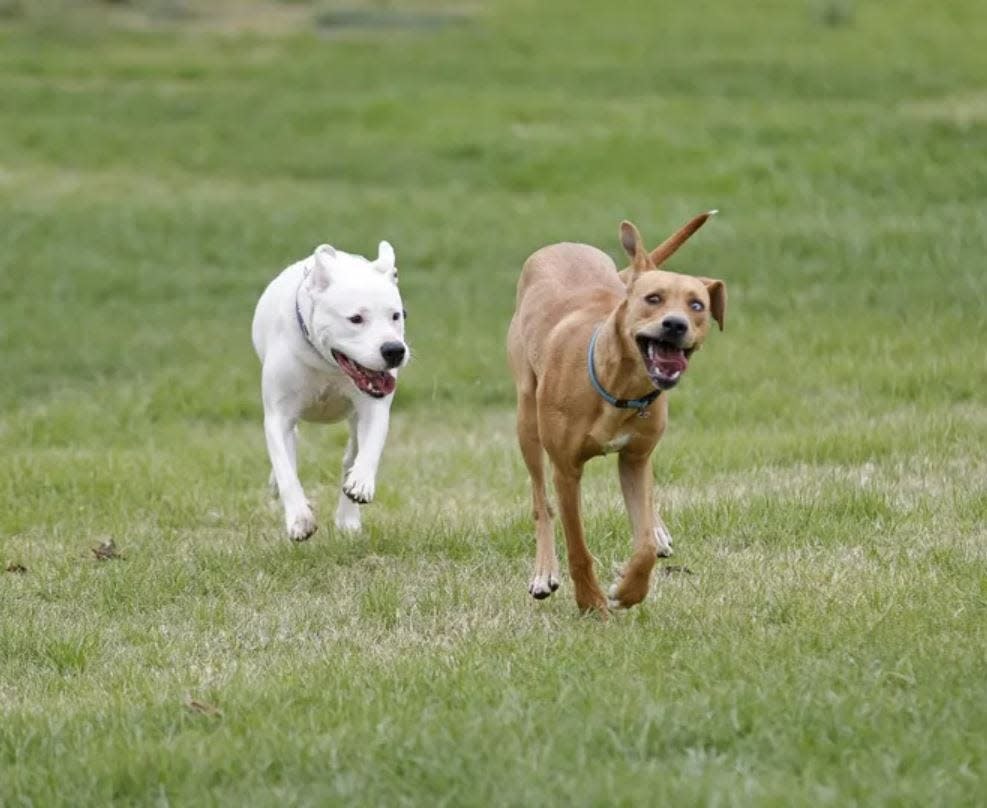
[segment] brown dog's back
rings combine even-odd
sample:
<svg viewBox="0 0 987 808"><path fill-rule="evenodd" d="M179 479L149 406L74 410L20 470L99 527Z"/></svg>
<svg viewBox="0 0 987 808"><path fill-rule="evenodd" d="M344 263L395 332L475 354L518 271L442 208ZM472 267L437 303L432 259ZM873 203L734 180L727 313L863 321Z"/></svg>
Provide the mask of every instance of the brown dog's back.
<svg viewBox="0 0 987 808"><path fill-rule="evenodd" d="M547 246L532 254L524 265L518 282L515 314L511 322L508 340L512 367L518 379L524 371L532 371L539 377L543 371L543 355L551 352L550 347L556 335L550 333L564 323L564 330L568 331L570 326L578 332L581 325L587 330L606 316L626 293L626 289L611 258L606 253L590 245L566 242Z"/></svg>

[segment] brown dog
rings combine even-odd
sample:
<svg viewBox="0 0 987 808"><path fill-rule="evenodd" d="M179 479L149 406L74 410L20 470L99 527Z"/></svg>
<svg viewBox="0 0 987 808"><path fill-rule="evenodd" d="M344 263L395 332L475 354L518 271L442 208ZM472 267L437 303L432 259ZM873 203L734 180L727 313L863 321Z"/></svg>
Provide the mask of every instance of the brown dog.
<svg viewBox="0 0 987 808"><path fill-rule="evenodd" d="M668 398L662 392L673 388L707 335L711 315L723 329L727 301L724 282L657 270L715 211L695 217L653 251L646 251L637 228L626 220L620 227L621 243L633 261L621 274L606 253L586 244L563 243L540 248L525 262L518 285L516 308L508 334L508 354L517 389L517 431L523 457L531 478L537 545L534 576L528 590L537 600L550 596L559 585L552 510L547 498L543 451L551 460L577 605L583 610L607 611L608 603L595 577L592 558L585 543L580 514L580 482L583 466L592 457L617 451L620 484L633 531L633 553L610 592L610 607L630 607L646 597L657 555L671 554L669 533L654 509L650 455L666 427Z"/></svg>

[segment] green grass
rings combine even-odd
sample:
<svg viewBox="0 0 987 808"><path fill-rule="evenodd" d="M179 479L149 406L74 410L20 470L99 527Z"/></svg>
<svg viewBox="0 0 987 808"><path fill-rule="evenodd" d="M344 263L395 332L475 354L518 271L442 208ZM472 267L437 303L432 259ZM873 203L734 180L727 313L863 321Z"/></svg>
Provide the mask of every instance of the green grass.
<svg viewBox="0 0 987 808"><path fill-rule="evenodd" d="M909 2L635 3L494 2L62 3L0 2L0 563L21 563L27 572L0 572L0 805L298 805L978 805L987 791L987 281L987 40L979 1ZM632 217L651 243L708 206L723 211L677 258L677 269L726 279L730 295L727 332L714 334L672 400L672 424L654 459L658 491L684 573L659 576L648 602L605 623L577 615L568 581L552 600L535 604L525 591L534 549L526 478L513 439L512 391L502 347L520 264L534 248L559 239L585 240L618 255L617 222ZM248 338L253 303L269 277L323 240L366 253L383 237L396 244L416 360L403 375L375 503L358 538L330 531L344 427L303 429L302 478L324 525L309 544L291 545L267 496L257 366ZM611 458L589 465L585 487L587 530L603 579L628 550L628 532ZM89 549L112 537L125 558L98 562ZM190 699L219 708L220 716L188 708Z"/></svg>

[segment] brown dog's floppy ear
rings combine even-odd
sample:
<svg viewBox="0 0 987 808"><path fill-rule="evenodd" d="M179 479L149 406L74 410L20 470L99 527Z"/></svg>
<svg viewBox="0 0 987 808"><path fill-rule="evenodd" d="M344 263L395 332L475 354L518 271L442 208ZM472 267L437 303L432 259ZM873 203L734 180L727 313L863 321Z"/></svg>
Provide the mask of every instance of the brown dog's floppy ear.
<svg viewBox="0 0 987 808"><path fill-rule="evenodd" d="M662 263L670 257L712 216L716 214L718 210L712 210L696 216L663 242L651 252L650 258L655 267L659 267Z"/></svg>
<svg viewBox="0 0 987 808"><path fill-rule="evenodd" d="M724 331L727 296L725 283L719 280L700 277L699 279L705 286L710 298L710 311L713 318L718 323L720 331Z"/></svg>

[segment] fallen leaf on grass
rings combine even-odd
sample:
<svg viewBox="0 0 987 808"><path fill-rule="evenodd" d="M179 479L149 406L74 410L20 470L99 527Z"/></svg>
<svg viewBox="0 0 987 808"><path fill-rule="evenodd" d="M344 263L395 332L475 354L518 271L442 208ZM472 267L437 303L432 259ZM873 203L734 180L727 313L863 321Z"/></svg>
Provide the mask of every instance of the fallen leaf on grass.
<svg viewBox="0 0 987 808"><path fill-rule="evenodd" d="M102 561L112 559L124 559L125 555L117 550L115 542L111 539L101 543L97 546L92 547L91 550L97 560Z"/></svg>
<svg viewBox="0 0 987 808"><path fill-rule="evenodd" d="M27 573L27 568L23 565L17 562L10 562L5 566L5 571L11 573Z"/></svg>
<svg viewBox="0 0 987 808"><path fill-rule="evenodd" d="M680 565L666 565L660 568L662 574L669 575L681 573L683 574L692 575L693 573L688 567Z"/></svg>
<svg viewBox="0 0 987 808"><path fill-rule="evenodd" d="M196 699L188 698L184 705L188 710L202 714L210 717L219 718L223 715L221 710L214 706Z"/></svg>

